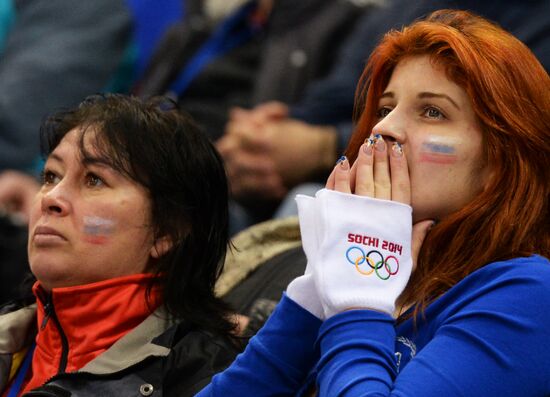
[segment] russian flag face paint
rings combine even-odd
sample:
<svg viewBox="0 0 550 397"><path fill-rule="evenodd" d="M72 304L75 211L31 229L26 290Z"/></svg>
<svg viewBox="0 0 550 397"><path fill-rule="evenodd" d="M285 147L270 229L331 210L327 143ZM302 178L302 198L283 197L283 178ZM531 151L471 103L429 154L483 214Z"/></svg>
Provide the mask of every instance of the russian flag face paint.
<svg viewBox="0 0 550 397"><path fill-rule="evenodd" d="M105 244L108 240L110 235L112 235L115 229L115 222L112 220L104 218L97 216L84 216L83 223L84 241L94 244Z"/></svg>
<svg viewBox="0 0 550 397"><path fill-rule="evenodd" d="M423 142L420 149L420 161L425 162L439 164L454 164L457 160L456 150L453 145L445 143L433 142L429 141L427 142Z"/></svg>

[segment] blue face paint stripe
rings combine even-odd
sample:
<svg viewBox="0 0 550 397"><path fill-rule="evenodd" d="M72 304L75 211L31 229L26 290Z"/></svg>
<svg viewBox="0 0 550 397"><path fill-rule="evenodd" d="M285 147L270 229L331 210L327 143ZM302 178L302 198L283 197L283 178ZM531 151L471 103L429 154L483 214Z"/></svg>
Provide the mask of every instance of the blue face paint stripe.
<svg viewBox="0 0 550 397"><path fill-rule="evenodd" d="M445 154L454 154L455 152L455 148L451 146L442 144L430 143L423 143L422 148L424 151L428 151L440 153Z"/></svg>
<svg viewBox="0 0 550 397"><path fill-rule="evenodd" d="M84 233L95 236L100 235L105 235L112 234L114 230L114 222L110 220L97 217L84 217L84 224L83 229Z"/></svg>

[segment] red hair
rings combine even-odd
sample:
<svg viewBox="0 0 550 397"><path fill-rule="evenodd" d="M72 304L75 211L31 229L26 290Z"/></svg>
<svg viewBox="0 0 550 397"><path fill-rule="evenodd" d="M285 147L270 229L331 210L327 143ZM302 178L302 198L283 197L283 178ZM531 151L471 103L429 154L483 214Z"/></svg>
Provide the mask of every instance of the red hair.
<svg viewBox="0 0 550 397"><path fill-rule="evenodd" d="M549 213L550 161L550 79L546 71L527 47L513 36L491 22L465 11L440 10L400 31L392 31L386 34L371 56L361 78L356 97L357 126L346 153L351 160L355 160L360 146L376 124L378 101L389 81L395 66L406 57L428 55L435 64L443 68L448 78L463 88L469 97L482 130L485 160L493 171L488 185L485 190L463 208L445 218L431 230L422 247L417 267L400 299L401 305L416 304L415 315L428 304L473 271L491 262L535 254L550 257Z"/></svg>

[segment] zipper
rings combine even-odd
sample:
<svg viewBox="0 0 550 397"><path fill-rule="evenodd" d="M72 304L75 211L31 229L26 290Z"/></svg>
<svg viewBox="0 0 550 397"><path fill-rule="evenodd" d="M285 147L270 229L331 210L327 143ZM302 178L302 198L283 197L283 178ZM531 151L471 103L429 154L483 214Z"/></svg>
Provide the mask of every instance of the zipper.
<svg viewBox="0 0 550 397"><path fill-rule="evenodd" d="M44 309L45 315L41 324L40 329L40 330L44 330L51 315L51 308L52 304L49 301L44 304Z"/></svg>
<svg viewBox="0 0 550 397"><path fill-rule="evenodd" d="M62 348L59 366L58 369L58 374L65 372L67 365L69 349L68 340L65 334L57 317L55 310L51 293L45 296L43 294L39 294L39 296L44 305L44 309L45 315L40 327L41 331L45 328L49 320L51 319L55 325L57 329L60 336Z"/></svg>

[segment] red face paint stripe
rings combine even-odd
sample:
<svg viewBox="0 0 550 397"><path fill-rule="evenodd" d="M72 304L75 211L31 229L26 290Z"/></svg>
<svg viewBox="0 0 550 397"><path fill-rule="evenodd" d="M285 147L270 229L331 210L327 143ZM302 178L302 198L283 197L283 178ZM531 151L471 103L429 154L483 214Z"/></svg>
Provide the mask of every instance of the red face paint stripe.
<svg viewBox="0 0 550 397"><path fill-rule="evenodd" d="M450 164L456 162L458 156L450 154L432 153L421 153L420 160L420 161L425 162L429 162L441 164Z"/></svg>
<svg viewBox="0 0 550 397"><path fill-rule="evenodd" d="M88 236L84 238L85 241L89 243L98 245L105 244L107 241L109 239L105 236Z"/></svg>

